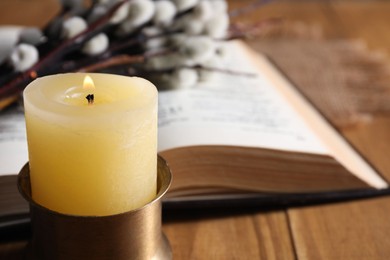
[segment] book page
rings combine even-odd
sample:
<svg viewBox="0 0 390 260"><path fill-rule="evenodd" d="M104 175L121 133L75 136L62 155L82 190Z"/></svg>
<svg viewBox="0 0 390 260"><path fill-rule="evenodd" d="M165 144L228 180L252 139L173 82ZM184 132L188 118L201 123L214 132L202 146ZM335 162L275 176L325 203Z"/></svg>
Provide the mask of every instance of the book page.
<svg viewBox="0 0 390 260"><path fill-rule="evenodd" d="M159 151L180 147L199 145L226 145L267 148L309 153L328 154L321 142L306 125L302 119L276 91L266 76L258 72L239 51L233 44L228 48L232 54L221 68L228 69L241 73L236 74L219 72L214 80L199 84L195 89L166 91L159 93L159 141L158 145Z"/></svg>
<svg viewBox="0 0 390 260"><path fill-rule="evenodd" d="M0 175L11 174L17 174L23 166L28 160L27 144L26 137L24 114L21 107L17 106L13 106L3 111L1 111L0 116Z"/></svg>
<svg viewBox="0 0 390 260"><path fill-rule="evenodd" d="M308 126L323 142L330 155L354 175L376 189L385 189L389 187L388 183L380 175L359 153L326 119L299 91L280 71L270 64L269 60L257 53L241 42L237 42L237 48L241 50L244 56L251 60L252 64L265 74L272 83L275 89L285 101L289 103L294 110L302 116Z"/></svg>

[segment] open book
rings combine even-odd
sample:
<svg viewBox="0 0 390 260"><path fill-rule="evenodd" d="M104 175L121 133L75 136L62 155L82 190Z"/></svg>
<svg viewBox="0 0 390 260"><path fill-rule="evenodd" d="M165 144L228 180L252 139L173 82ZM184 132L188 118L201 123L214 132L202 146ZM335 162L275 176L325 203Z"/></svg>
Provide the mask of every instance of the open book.
<svg viewBox="0 0 390 260"><path fill-rule="evenodd" d="M362 158L278 70L268 59L251 50L241 42L233 42L229 48L231 55L221 68L243 73L219 73L213 81L202 83L196 88L188 90L179 90L159 92L159 152L168 162L173 173L173 183L165 199L165 205L188 207L222 204L255 205L288 205L364 197L389 193L388 184L374 168ZM3 219L16 220L11 216L27 214L28 206L16 191L16 174L28 159L23 112L14 108L0 113L0 226Z"/></svg>
<svg viewBox="0 0 390 260"><path fill-rule="evenodd" d="M191 203L229 200L227 204L231 204L233 200L254 202L281 202L334 200L364 196L388 192L388 183L381 176L332 126L268 59L253 51L241 42L233 42L229 48L233 54L230 61L225 62L230 70L255 74L250 76L231 74L221 74L218 80L200 85L195 89L188 90L161 92L159 98L159 145L160 153L168 162L174 175L174 180L166 199L169 203L191 206Z"/></svg>

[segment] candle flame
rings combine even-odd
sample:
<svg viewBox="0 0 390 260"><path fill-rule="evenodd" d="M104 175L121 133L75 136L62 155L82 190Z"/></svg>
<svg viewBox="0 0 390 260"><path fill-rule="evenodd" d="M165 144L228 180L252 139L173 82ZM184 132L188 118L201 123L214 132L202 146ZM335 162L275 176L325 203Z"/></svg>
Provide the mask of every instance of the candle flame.
<svg viewBox="0 0 390 260"><path fill-rule="evenodd" d="M93 82L92 78L88 75L86 75L83 82L83 88L85 89L94 90L95 88L94 82Z"/></svg>

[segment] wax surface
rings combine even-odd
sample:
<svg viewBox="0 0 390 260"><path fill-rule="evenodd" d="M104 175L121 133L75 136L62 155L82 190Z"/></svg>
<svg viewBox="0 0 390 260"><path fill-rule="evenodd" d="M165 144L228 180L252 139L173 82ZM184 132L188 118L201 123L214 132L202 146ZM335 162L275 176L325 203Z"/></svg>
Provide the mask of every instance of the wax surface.
<svg viewBox="0 0 390 260"><path fill-rule="evenodd" d="M82 85L85 74L74 73L72 74L62 74L40 78L31 83L24 91L24 98L32 192L33 200L49 209L62 213L76 215L99 216L117 214L141 207L153 199L156 194L157 134L157 91L154 85L144 79L104 74L89 74L95 83L96 90L83 90ZM95 96L94 104L90 105L85 97L91 91Z"/></svg>

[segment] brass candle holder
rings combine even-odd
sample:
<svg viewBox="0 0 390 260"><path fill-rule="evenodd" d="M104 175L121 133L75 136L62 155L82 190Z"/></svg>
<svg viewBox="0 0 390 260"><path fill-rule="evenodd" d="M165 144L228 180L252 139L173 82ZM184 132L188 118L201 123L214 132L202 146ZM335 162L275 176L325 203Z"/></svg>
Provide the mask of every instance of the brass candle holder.
<svg viewBox="0 0 390 260"><path fill-rule="evenodd" d="M32 198L28 162L21 170L18 177L18 187L21 194L29 202L32 227L32 237L26 249L26 259L91 259L114 259L118 260L125 259L154 259L159 260L172 259L172 254L169 242L162 232L161 225L161 200L171 184L171 172L164 159L158 156L158 188L156 198L146 205L140 208L123 213L109 216L77 216L64 214L52 211L36 203Z"/></svg>

